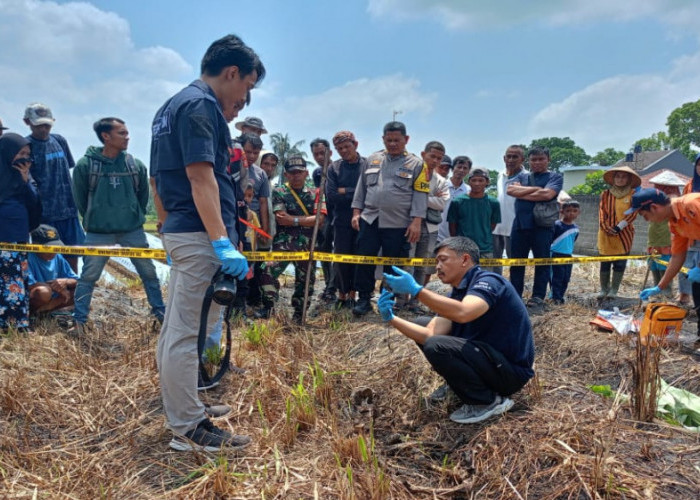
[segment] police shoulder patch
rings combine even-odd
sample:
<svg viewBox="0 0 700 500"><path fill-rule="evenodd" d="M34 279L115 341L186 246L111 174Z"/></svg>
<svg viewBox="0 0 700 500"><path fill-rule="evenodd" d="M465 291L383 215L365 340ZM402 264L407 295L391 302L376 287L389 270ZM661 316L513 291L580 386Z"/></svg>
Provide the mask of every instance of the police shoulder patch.
<svg viewBox="0 0 700 500"><path fill-rule="evenodd" d="M428 179L428 175L427 166L423 165L421 172L415 180L413 186L415 191L426 193L428 193L430 189L430 182Z"/></svg>

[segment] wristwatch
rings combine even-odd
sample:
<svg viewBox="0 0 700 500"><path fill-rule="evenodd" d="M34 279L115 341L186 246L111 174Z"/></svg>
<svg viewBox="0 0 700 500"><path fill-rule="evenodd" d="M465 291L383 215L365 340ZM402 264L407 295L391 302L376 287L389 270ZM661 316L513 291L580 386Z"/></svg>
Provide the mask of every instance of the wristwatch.
<svg viewBox="0 0 700 500"><path fill-rule="evenodd" d="M294 217L293 221L294 225L295 226L299 226L299 217Z"/></svg>

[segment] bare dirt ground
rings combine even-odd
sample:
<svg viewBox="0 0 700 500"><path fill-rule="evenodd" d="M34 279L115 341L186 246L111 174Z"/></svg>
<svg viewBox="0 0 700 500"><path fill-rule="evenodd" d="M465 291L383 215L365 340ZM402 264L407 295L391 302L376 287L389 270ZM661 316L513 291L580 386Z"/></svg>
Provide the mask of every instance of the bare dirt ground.
<svg viewBox="0 0 700 500"><path fill-rule="evenodd" d="M363 322L325 311L311 318L305 330L281 317L236 330L233 359L246 375L228 374L220 387L201 396L206 402L224 402L234 407L230 417L216 421L219 426L252 436L255 443L241 453L216 456L171 451L162 411L154 353L157 337L138 286L125 292L103 287L95 294L91 343L69 339L53 322L43 321L33 337L9 336L0 341L0 498L318 498L322 499L441 498L531 499L594 498L694 499L700 497L700 436L663 419L644 424L634 420L625 398L596 395L588 386L608 384L619 393L630 393L634 352L632 338L598 331L587 325L595 314L596 266L575 266L568 303L533 319L536 341L536 378L514 397L516 405L507 415L476 425L457 425L446 418L456 403L430 407L425 397L441 383L414 344L379 322L375 314ZM660 374L667 382L700 395L700 359L693 343L696 319L688 319L680 342L666 346L660 356ZM644 275L642 268L629 270L618 305L634 308Z"/></svg>

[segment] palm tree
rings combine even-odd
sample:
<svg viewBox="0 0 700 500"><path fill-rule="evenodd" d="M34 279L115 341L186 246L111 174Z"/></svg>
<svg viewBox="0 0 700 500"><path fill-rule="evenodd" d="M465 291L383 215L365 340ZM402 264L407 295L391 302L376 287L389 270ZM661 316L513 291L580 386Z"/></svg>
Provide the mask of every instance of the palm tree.
<svg viewBox="0 0 700 500"><path fill-rule="evenodd" d="M288 134L276 133L270 135L270 140L272 149L277 156L279 161L276 172L276 175L280 175L284 164L289 156L294 155L300 155L305 158L307 156L306 152L300 150L300 147L304 145L305 140L300 140L292 145Z"/></svg>

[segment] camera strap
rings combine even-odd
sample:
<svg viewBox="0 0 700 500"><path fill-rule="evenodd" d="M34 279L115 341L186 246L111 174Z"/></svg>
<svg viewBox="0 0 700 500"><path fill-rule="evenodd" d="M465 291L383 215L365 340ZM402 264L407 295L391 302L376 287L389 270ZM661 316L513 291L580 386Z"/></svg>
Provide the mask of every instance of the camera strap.
<svg viewBox="0 0 700 500"><path fill-rule="evenodd" d="M208 317L211 306L214 289L214 283L212 282L206 291L201 311L197 347L199 372L203 383L207 386L214 384L220 381L229 368L231 349L231 330L230 325L231 305L226 306L224 317L224 321L226 328L226 344L224 354L221 360L220 366L214 376L210 377L203 362L204 348L206 340L208 334L207 329Z"/></svg>

